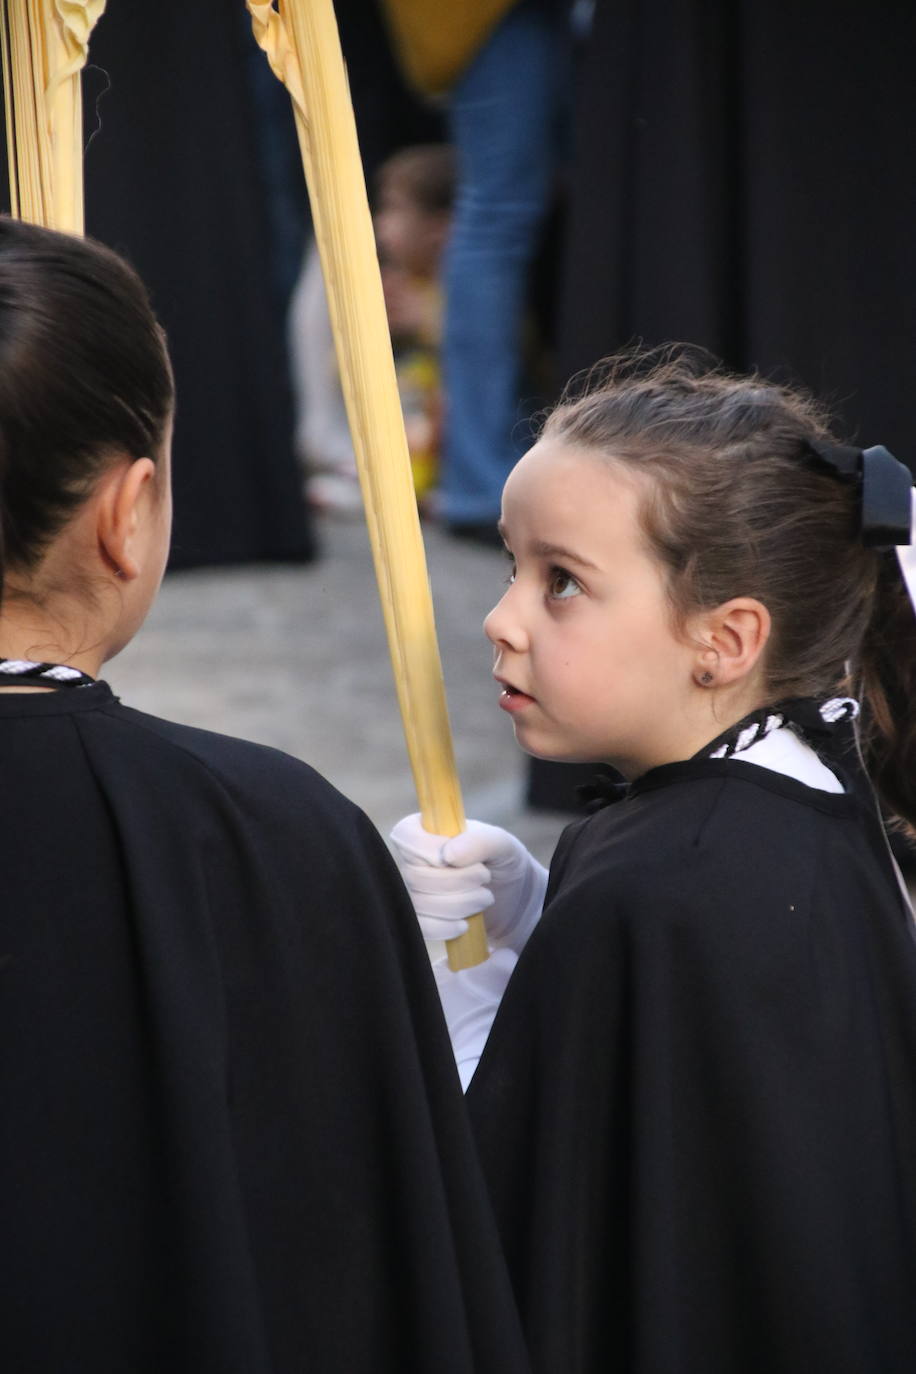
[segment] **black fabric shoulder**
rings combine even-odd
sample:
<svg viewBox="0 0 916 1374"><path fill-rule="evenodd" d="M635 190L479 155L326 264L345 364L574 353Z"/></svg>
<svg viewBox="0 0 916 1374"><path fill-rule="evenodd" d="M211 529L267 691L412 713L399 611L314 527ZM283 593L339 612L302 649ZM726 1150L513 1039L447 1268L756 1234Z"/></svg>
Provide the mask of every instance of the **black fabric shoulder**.
<svg viewBox="0 0 916 1374"><path fill-rule="evenodd" d="M283 817L291 807L327 807L338 821L354 816L359 809L309 764L273 747L196 727L171 722L125 706L113 699L100 715L132 740L129 749L172 755L176 767L187 766L193 761L216 782L223 786L235 801L263 823ZM92 729L92 719L85 723Z"/></svg>
<svg viewBox="0 0 916 1374"><path fill-rule="evenodd" d="M0 720L42 718L53 716L64 716L104 709L117 701L108 684L102 680L88 687L67 688L34 692L20 692L8 686L0 691Z"/></svg>
<svg viewBox="0 0 916 1374"><path fill-rule="evenodd" d="M832 815L851 813L854 804L851 795L851 779L843 767L832 760L831 765L844 785L844 793L832 793L811 787L794 778L739 758L726 759L695 759L660 766L641 776L629 787L629 796L634 797L680 784L718 779L728 782L743 782Z"/></svg>
<svg viewBox="0 0 916 1374"><path fill-rule="evenodd" d="M599 1374L616 1366L640 1374L734 1374L734 1370L908 1374L916 1365L916 1177L916 946L911 925L856 797L820 794L749 764L711 762L658 769L620 801L566 832L542 919L522 953L466 1097L538 1374Z"/></svg>
<svg viewBox="0 0 916 1374"><path fill-rule="evenodd" d="M558 840L550 863L547 890L545 896L545 904L549 902L552 894L565 871L571 855L574 851L578 837L589 823L589 818L587 817L572 822L564 828Z"/></svg>
<svg viewBox="0 0 916 1374"><path fill-rule="evenodd" d="M807 871L819 842L818 817L832 818L854 834L866 813L857 795L824 793L754 764L731 761L706 760L666 765L647 774L631 787L627 797L566 828L560 840L548 890L548 904L559 888L575 887L577 900L565 904L577 913L573 919L587 920L596 910L584 897L585 889L610 896L621 919L631 910L644 922L657 905L660 912L680 910L700 893L714 891L726 878L736 884L762 871L799 869Z"/></svg>
<svg viewBox="0 0 916 1374"><path fill-rule="evenodd" d="M393 860L366 816L307 765L275 750L134 713L96 687L0 704L0 766L21 783L0 798L5 886L1 930L0 1087L6 1128L0 1135L0 1209L4 1218L0 1286L5 1294L3 1348L9 1367L51 1374L61 1369L293 1374L306 1368L362 1374L527 1374L525 1355L426 951Z"/></svg>

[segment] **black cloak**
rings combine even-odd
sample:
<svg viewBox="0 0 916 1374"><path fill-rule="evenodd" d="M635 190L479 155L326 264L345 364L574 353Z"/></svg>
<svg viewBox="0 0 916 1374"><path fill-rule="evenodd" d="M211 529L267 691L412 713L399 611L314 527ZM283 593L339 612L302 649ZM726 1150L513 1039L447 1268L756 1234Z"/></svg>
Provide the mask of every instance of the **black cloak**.
<svg viewBox="0 0 916 1374"><path fill-rule="evenodd" d="M305 765L271 749L171 724L122 707L104 683L50 694L0 696L3 915L0 919L0 1368L25 1374L396 1374L503 1374L525 1368L518 1329L431 974L409 902L384 845L363 815Z"/></svg>
<svg viewBox="0 0 916 1374"><path fill-rule="evenodd" d="M567 828L553 863L544 915L513 974L467 1097L535 1367L542 1374L911 1374L916 1367L916 953L911 926L870 801L854 779L846 795L823 793L748 762L711 760L668 764L645 775L622 800Z"/></svg>
<svg viewBox="0 0 916 1374"><path fill-rule="evenodd" d="M86 231L125 255L142 277L168 336L177 389L173 474L176 507L170 567L262 560L306 560L315 553L293 445L294 419L285 340L285 307L275 283L276 256L286 247L273 231L269 181L262 153L272 134L277 145L285 130L264 123L251 81L250 62L267 63L255 46L244 2L159 0L155 3L110 4L92 34L84 89ZM295 167L296 189L301 189L301 171Z"/></svg>

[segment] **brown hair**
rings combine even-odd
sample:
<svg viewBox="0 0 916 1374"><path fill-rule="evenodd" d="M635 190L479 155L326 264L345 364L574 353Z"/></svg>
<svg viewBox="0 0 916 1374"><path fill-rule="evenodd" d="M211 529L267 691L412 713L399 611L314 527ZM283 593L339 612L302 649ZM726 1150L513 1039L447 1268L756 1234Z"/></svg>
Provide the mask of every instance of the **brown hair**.
<svg viewBox="0 0 916 1374"><path fill-rule="evenodd" d="M431 214L442 214L451 211L454 201L457 175L454 150L449 144L423 144L404 148L385 161L377 173L377 184L380 189L385 186L396 187L425 212Z"/></svg>
<svg viewBox="0 0 916 1374"><path fill-rule="evenodd" d="M100 244L0 216L0 595L6 569L29 570L39 561L48 544L88 494L95 479L114 455L158 459L173 403L173 382L163 334L153 315L142 282L121 258Z"/></svg>
<svg viewBox="0 0 916 1374"><path fill-rule="evenodd" d="M807 450L808 442L833 440L825 411L807 393L754 376L731 376L699 348L673 346L649 351L632 350L609 359L573 384L544 425L542 436L602 452L649 479L640 515L650 548L666 569L675 623L682 626L689 613L743 595L758 598L770 611L773 629L764 660L768 701L852 691L863 698L863 749L867 768L887 807L916 827L916 621L893 555L866 548L859 537L860 511L856 486L838 479Z"/></svg>

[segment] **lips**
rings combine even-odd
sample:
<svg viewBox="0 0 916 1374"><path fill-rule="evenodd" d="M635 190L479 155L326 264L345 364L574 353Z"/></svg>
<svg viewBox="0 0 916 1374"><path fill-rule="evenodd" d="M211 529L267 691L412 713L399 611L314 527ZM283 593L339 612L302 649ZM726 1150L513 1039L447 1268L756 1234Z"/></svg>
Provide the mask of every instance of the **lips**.
<svg viewBox="0 0 916 1374"><path fill-rule="evenodd" d="M533 702L534 698L522 691L513 684L497 676L496 680L502 689L499 698L499 704L502 709L512 712L516 711Z"/></svg>

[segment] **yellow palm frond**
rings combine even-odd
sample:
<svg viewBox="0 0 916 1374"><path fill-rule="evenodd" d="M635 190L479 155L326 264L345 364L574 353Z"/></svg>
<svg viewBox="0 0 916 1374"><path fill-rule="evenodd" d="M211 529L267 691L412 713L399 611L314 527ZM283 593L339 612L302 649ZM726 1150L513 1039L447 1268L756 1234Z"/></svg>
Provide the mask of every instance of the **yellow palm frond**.
<svg viewBox="0 0 916 1374"><path fill-rule="evenodd" d="M90 34L105 7L106 0L0 0L0 29L12 214L32 222L72 233L83 233L82 121L80 75L86 61Z"/></svg>
<svg viewBox="0 0 916 1374"><path fill-rule="evenodd" d="M428 578L371 219L332 0L280 0L279 11L270 0L246 0L256 38L291 95L332 322L340 372L359 473L406 742L424 826L434 833L453 835L464 829L465 820L451 737ZM468 967L488 957L482 917L476 916L467 935L448 943L452 968Z"/></svg>

